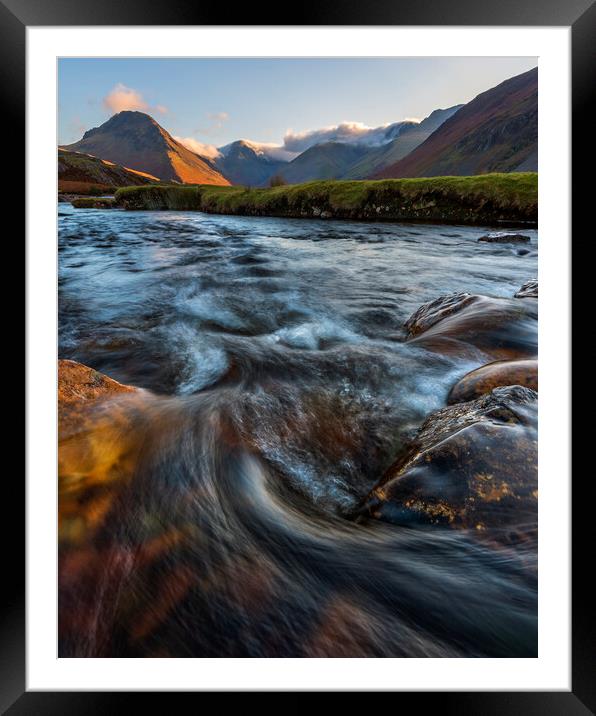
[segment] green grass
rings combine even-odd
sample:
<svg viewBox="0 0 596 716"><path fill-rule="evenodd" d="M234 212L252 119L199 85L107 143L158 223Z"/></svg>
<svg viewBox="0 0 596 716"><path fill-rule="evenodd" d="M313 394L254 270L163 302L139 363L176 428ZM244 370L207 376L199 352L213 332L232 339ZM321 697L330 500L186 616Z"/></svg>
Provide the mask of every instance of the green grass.
<svg viewBox="0 0 596 716"><path fill-rule="evenodd" d="M535 222L537 218L537 173L509 173L505 174L489 174L467 177L444 177L364 181L319 181L268 188L224 187L207 185L193 186L151 186L127 187L116 190L115 200L118 205L128 209L148 209L193 210L224 214L361 219L449 221L468 223L485 223L489 221L524 221Z"/></svg>

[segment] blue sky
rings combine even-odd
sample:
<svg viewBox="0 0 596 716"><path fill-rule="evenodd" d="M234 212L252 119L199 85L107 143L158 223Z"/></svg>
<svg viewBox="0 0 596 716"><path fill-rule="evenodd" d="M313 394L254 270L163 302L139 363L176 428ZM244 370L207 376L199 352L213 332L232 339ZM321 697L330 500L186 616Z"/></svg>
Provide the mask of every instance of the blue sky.
<svg viewBox="0 0 596 716"><path fill-rule="evenodd" d="M537 58L528 57L432 58L261 59L221 59L69 58L59 60L59 144L65 144L79 140L84 131L105 122L116 110L128 108L146 111L175 136L217 146L242 138L259 142L281 144L287 131L303 132L348 122L357 122L374 128L406 118L423 118L435 109L465 102L502 81L537 65Z"/></svg>

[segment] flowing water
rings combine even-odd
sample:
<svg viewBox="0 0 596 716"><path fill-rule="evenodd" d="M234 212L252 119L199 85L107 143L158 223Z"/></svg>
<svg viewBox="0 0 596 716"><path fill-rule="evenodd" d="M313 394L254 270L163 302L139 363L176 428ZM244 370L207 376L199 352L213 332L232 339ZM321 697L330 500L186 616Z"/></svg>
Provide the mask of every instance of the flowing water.
<svg viewBox="0 0 596 716"><path fill-rule="evenodd" d="M82 210L59 204L59 353L146 391L119 400L96 418L83 443L63 449L62 459L60 559L60 654L71 656L534 656L537 648L535 545L505 549L463 531L435 528L409 528L352 518L353 512L424 418L445 403L448 390L461 375L488 361L486 355L446 356L405 341L403 322L425 301L457 291L509 298L529 278L537 276L537 235L526 246L476 243L483 228L214 216L187 212L133 212Z"/></svg>

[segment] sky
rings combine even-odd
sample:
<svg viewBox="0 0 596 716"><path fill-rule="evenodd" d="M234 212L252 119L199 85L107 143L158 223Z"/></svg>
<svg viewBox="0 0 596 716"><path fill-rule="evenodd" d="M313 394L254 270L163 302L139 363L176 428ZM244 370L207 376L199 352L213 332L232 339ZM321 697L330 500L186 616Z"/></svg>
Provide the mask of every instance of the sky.
<svg viewBox="0 0 596 716"><path fill-rule="evenodd" d="M422 119L436 109L470 101L478 94L511 77L537 66L536 57L432 57L428 58L298 58L294 59L258 58L61 58L58 67L58 142L63 145L77 141L87 129L101 125L113 114L124 109L138 109L151 115L174 136L206 152L238 139L280 145L296 148L305 134L344 123L347 132L360 132L405 119Z"/></svg>

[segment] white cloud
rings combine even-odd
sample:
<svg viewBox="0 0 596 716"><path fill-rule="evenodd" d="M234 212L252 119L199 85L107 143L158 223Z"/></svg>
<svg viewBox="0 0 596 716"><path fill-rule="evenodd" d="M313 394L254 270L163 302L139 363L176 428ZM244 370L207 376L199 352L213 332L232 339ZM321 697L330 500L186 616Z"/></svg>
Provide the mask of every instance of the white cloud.
<svg viewBox="0 0 596 716"><path fill-rule="evenodd" d="M176 136L173 138L191 151L202 156L212 159L217 159L221 154L219 150L214 145L202 143L191 137L182 137Z"/></svg>
<svg viewBox="0 0 596 716"><path fill-rule="evenodd" d="M144 111L148 109L149 105L145 102L141 93L120 83L118 83L103 100L104 107L113 113L117 113L126 110L135 110Z"/></svg>
<svg viewBox="0 0 596 716"><path fill-rule="evenodd" d="M224 125L230 118L227 112L221 111L223 112L210 113L206 113L206 117L208 118L209 122L208 126L199 127L194 130L195 134L217 135Z"/></svg>
<svg viewBox="0 0 596 716"><path fill-rule="evenodd" d="M216 122L222 123L228 120L230 115L226 112L219 112L217 113L210 113L208 114L208 118Z"/></svg>
<svg viewBox="0 0 596 716"><path fill-rule="evenodd" d="M322 142L335 141L346 143L361 143L373 146L383 144L395 138L404 126L404 122L416 122L420 120L405 120L395 123L382 125L378 127L371 127L360 122L343 122L339 124L313 130L306 130L299 133L289 129L284 137L284 149L293 152L302 152L311 147Z"/></svg>
<svg viewBox="0 0 596 716"><path fill-rule="evenodd" d="M167 107L161 104L150 106L145 100L143 96L140 92L121 83L117 83L103 100L103 107L114 114L127 110L138 111L145 111L154 114L156 113L164 115L169 111Z"/></svg>

